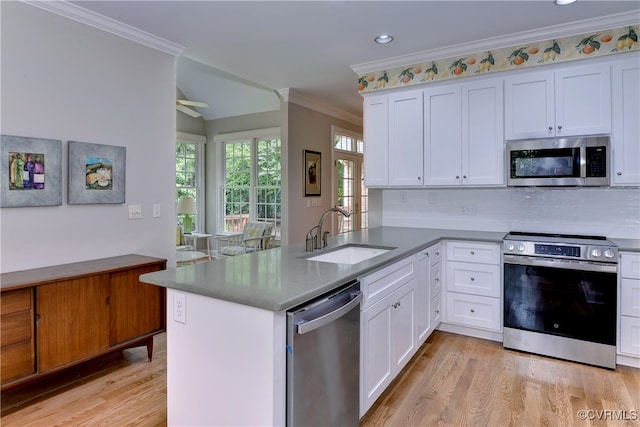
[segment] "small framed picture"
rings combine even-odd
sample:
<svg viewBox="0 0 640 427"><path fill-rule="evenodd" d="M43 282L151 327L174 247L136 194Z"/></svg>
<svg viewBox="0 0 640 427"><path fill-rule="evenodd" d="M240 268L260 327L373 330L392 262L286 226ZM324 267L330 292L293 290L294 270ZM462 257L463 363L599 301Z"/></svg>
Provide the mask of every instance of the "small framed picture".
<svg viewBox="0 0 640 427"><path fill-rule="evenodd" d="M58 206L62 204L62 142L57 140L5 135L1 135L0 150L0 170L2 186L0 192L0 207Z"/></svg>
<svg viewBox="0 0 640 427"><path fill-rule="evenodd" d="M304 196L321 196L321 153L319 152L304 150Z"/></svg>
<svg viewBox="0 0 640 427"><path fill-rule="evenodd" d="M69 141L68 154L69 158L68 185L68 204L125 204L126 168L126 147L113 146L73 141Z"/></svg>

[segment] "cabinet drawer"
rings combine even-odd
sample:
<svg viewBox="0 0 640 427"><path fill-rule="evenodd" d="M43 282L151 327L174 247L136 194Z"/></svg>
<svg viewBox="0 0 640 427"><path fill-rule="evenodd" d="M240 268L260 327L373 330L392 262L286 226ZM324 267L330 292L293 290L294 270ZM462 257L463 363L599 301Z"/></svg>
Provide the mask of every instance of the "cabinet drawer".
<svg viewBox="0 0 640 427"><path fill-rule="evenodd" d="M431 312L432 328L437 328L441 321L441 317L442 312L441 307L441 293L432 298L431 305Z"/></svg>
<svg viewBox="0 0 640 427"><path fill-rule="evenodd" d="M620 352L633 356L640 357L640 318L625 316L621 316L620 331Z"/></svg>
<svg viewBox="0 0 640 427"><path fill-rule="evenodd" d="M495 331L500 331L501 327L500 320L500 299L488 297L464 294L453 292L447 292L446 301L446 321L452 323Z"/></svg>
<svg viewBox="0 0 640 427"><path fill-rule="evenodd" d="M441 261L442 256L442 252L440 243L437 244L430 247L430 248L432 255L430 260L432 266L436 264Z"/></svg>
<svg viewBox="0 0 640 427"><path fill-rule="evenodd" d="M441 264L438 263L432 267L430 271L430 275L431 295L435 295L440 293L442 288L442 276L441 272L442 272Z"/></svg>
<svg viewBox="0 0 640 427"><path fill-rule="evenodd" d="M34 354L33 345L32 341L28 341L4 347L0 352L0 374L3 385L12 381L29 375L35 373Z"/></svg>
<svg viewBox="0 0 640 427"><path fill-rule="evenodd" d="M31 309L32 293L32 288L26 288L13 291L3 292L1 293L0 302L0 314L4 315L20 311Z"/></svg>
<svg viewBox="0 0 640 427"><path fill-rule="evenodd" d="M494 297L500 297L501 293L500 284L500 270L499 265L479 264L460 262L448 262L447 267L447 291L451 291L479 295Z"/></svg>
<svg viewBox="0 0 640 427"><path fill-rule="evenodd" d="M394 290L398 288L412 279L416 276L414 256L406 258L369 275L360 278L361 287L363 294L363 299L361 309L362 310L382 299Z"/></svg>
<svg viewBox="0 0 640 427"><path fill-rule="evenodd" d="M3 347L23 341L30 341L32 337L32 317L30 309L18 312L4 315L0 317L1 327L0 343Z"/></svg>
<svg viewBox="0 0 640 427"><path fill-rule="evenodd" d="M621 268L620 266L621 277L635 279L640 279L640 254L632 253L622 253L621 256Z"/></svg>
<svg viewBox="0 0 640 427"><path fill-rule="evenodd" d="M629 279L627 278L621 278L621 314L623 315L640 317L640 280Z"/></svg>
<svg viewBox="0 0 640 427"><path fill-rule="evenodd" d="M500 245L491 243L473 242L462 242L450 241L446 243L448 261L456 261L491 264L500 264Z"/></svg>

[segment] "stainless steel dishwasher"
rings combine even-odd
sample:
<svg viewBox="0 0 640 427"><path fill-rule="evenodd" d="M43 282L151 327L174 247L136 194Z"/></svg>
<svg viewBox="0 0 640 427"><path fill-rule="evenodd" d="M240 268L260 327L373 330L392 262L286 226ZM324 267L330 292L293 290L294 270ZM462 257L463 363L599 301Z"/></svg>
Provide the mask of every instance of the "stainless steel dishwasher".
<svg viewBox="0 0 640 427"><path fill-rule="evenodd" d="M339 289L292 310L287 313L287 426L357 426L359 422L359 381L360 317L359 306L362 298L359 282L355 281L347 284Z"/></svg>

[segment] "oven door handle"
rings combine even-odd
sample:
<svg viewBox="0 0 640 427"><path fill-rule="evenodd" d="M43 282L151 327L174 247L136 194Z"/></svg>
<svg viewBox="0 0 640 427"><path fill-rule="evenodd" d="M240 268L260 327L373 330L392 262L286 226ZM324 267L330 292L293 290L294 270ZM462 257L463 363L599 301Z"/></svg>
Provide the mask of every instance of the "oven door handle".
<svg viewBox="0 0 640 427"><path fill-rule="evenodd" d="M587 271L610 273L617 273L617 264L612 264L596 263L585 261L561 260L557 260L543 259L535 257L531 257L503 254L503 262L506 264L513 264L531 266L536 266L565 269Z"/></svg>

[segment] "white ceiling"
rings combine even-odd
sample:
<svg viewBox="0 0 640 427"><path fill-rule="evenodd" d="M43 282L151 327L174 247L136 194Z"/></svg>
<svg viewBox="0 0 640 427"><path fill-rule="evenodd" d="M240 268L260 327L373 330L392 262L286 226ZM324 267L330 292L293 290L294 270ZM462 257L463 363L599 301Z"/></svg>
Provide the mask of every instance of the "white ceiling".
<svg viewBox="0 0 640 427"><path fill-rule="evenodd" d="M278 105L273 89L289 89L305 99L340 110L355 117L362 117L362 98L357 92L357 76L351 66L468 44L487 39L512 35L570 23L623 13L632 15L640 23L640 1L596 1L580 0L569 6L555 6L552 0L524 1L448 1L72 1L77 5L185 47L177 69L178 87L189 99L208 102L213 108L209 111L200 109L206 120L266 108L261 105ZM396 38L392 44L376 45L372 38L381 33L390 33ZM231 83L232 88L220 86L222 81Z"/></svg>

